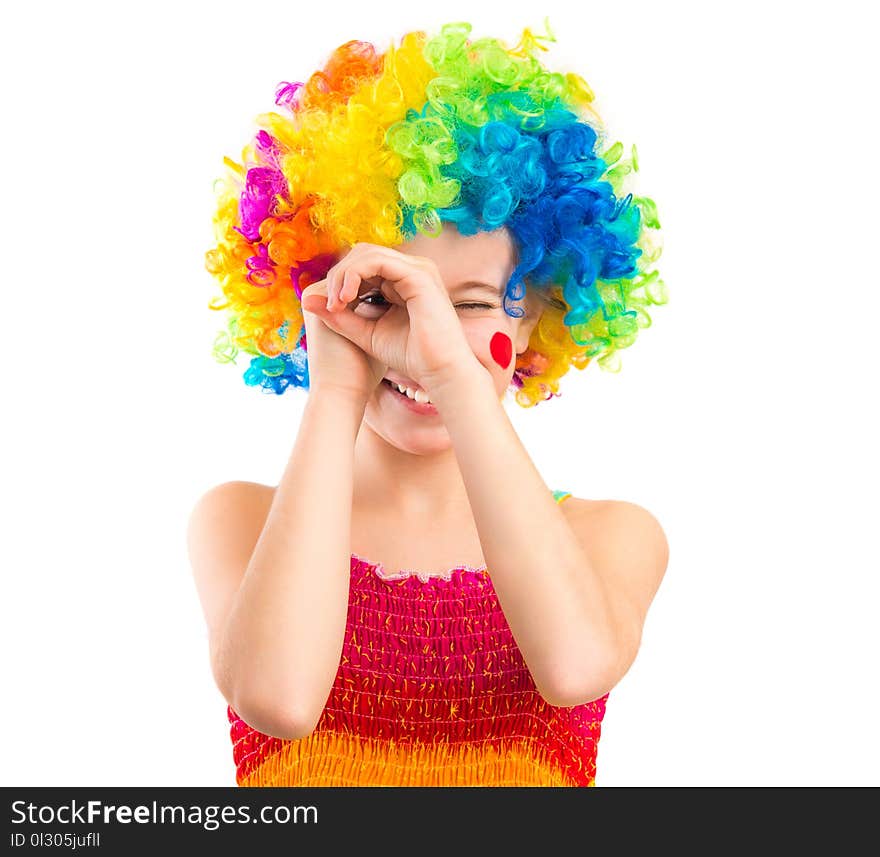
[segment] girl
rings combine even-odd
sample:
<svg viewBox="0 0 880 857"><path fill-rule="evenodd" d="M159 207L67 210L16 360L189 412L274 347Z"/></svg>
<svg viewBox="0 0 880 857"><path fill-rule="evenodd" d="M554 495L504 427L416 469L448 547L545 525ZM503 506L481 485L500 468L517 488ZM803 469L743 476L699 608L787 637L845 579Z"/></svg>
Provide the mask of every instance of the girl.
<svg viewBox="0 0 880 857"><path fill-rule="evenodd" d="M468 40L469 24L447 24L435 38L413 32L380 57L368 43L348 42L308 84L284 85L278 96L293 118L272 114L244 157L217 210L217 243L206 264L221 282L231 321L216 354L230 361L241 347L254 355L244 380L278 394L296 386L310 391L292 452L276 486L230 481L208 491L196 504L189 523L189 550L208 629L212 670L227 705L238 785L595 785L596 754L606 700L637 654L645 616L667 566L668 550L663 530L650 512L633 503L578 498L563 490L549 491L510 423L502 401L510 388L524 407L558 396L558 378L572 365L582 368L595 356L605 368L649 321L645 307L665 300L646 233L656 219L652 201L615 195L627 167L608 172L614 154L592 152L599 133L572 110L591 100L582 78L549 74L532 56L539 40L527 29L515 50L494 39Z"/></svg>

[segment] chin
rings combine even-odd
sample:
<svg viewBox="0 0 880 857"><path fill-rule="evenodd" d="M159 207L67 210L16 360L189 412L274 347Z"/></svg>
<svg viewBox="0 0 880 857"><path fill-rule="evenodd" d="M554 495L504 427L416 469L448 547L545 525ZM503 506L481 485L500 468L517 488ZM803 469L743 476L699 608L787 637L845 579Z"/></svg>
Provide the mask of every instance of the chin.
<svg viewBox="0 0 880 857"><path fill-rule="evenodd" d="M392 439L387 441L404 453L416 456L427 456L436 455L447 452L452 447L451 443L443 443L431 445L425 444L405 444Z"/></svg>
<svg viewBox="0 0 880 857"><path fill-rule="evenodd" d="M445 452L452 448L452 443L445 426L442 422L434 421L430 424L419 425L416 418L412 424L406 424L407 417L391 419L375 401L371 400L364 416L364 421L372 431L390 445L406 453L416 455L430 455Z"/></svg>

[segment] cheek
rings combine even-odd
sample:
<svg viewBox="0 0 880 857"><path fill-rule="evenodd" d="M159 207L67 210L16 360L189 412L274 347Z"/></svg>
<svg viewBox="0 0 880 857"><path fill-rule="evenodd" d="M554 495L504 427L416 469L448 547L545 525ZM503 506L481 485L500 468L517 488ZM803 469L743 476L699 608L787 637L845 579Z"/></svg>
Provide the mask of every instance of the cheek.
<svg viewBox="0 0 880 857"><path fill-rule="evenodd" d="M502 369L506 371L510 365L512 357L512 341L509 335L502 331L496 331L491 337L489 346L491 355L493 359Z"/></svg>
<svg viewBox="0 0 880 857"><path fill-rule="evenodd" d="M512 374L514 362L513 346L511 332L506 324L494 319L483 323L475 324L466 330L467 338L473 352L480 361L493 375L501 377Z"/></svg>

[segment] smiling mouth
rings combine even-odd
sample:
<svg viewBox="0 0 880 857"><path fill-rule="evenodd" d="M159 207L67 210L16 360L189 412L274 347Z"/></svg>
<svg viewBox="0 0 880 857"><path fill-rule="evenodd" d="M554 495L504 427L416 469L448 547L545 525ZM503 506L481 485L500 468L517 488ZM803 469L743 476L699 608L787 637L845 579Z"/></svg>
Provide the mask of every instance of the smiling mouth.
<svg viewBox="0 0 880 857"><path fill-rule="evenodd" d="M410 390L413 395L401 390L397 384L386 378L381 382L388 387L392 393L401 398L403 404L416 412L424 414L434 414L438 413L436 406L427 397L423 390L416 391Z"/></svg>
<svg viewBox="0 0 880 857"><path fill-rule="evenodd" d="M389 385L392 390L420 404L433 404L425 391L415 388L411 388L405 385L393 381L385 377L382 382Z"/></svg>

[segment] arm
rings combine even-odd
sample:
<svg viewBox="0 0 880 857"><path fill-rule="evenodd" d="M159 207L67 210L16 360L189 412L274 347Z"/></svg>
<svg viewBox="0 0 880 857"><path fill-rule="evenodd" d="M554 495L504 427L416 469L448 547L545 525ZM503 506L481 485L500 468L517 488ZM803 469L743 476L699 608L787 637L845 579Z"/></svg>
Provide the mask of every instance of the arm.
<svg viewBox="0 0 880 857"><path fill-rule="evenodd" d="M568 520L590 560L591 567L601 578L614 607L618 628L617 662L606 678L606 689L613 687L628 670L637 655L646 615L668 566L669 548L663 528L652 514L638 504L621 501L609 501L593 504L570 497L566 502Z"/></svg>
<svg viewBox="0 0 880 857"><path fill-rule="evenodd" d="M609 546L604 532L600 534L601 551L594 550L594 538L579 525L577 533L551 496L515 432L500 401L492 375L486 372L465 335L436 264L426 257L411 257L393 249L359 242L328 274L330 302L343 308L359 293L361 283L375 277L383 277L382 295L406 306L408 325L385 325L345 312L321 311L328 325L359 346L364 351L410 373L428 392L441 414L452 441L494 585L507 621L540 692L551 703L570 706L602 696L624 670L641 631L640 608L646 604L652 579L658 581L666 562L658 551L662 538L653 538L646 548L641 545L643 526L637 530L619 519Z"/></svg>
<svg viewBox="0 0 880 857"><path fill-rule="evenodd" d="M590 560L592 556L553 498L518 437L488 375L477 365L430 392L452 439L492 580L506 618L541 695L551 704L569 706L599 698L617 681L637 643L640 626L635 600ZM639 536L630 531L628 546Z"/></svg>
<svg viewBox="0 0 880 857"><path fill-rule="evenodd" d="M243 548L241 506L223 500L228 493L214 489L195 506L189 526L190 552L210 630L212 668L219 688L229 703L254 728L276 737L297 738L310 734L319 719L339 667L346 623L350 566L349 538L353 476L354 445L365 405L330 389L310 392L296 441L251 554Z"/></svg>

